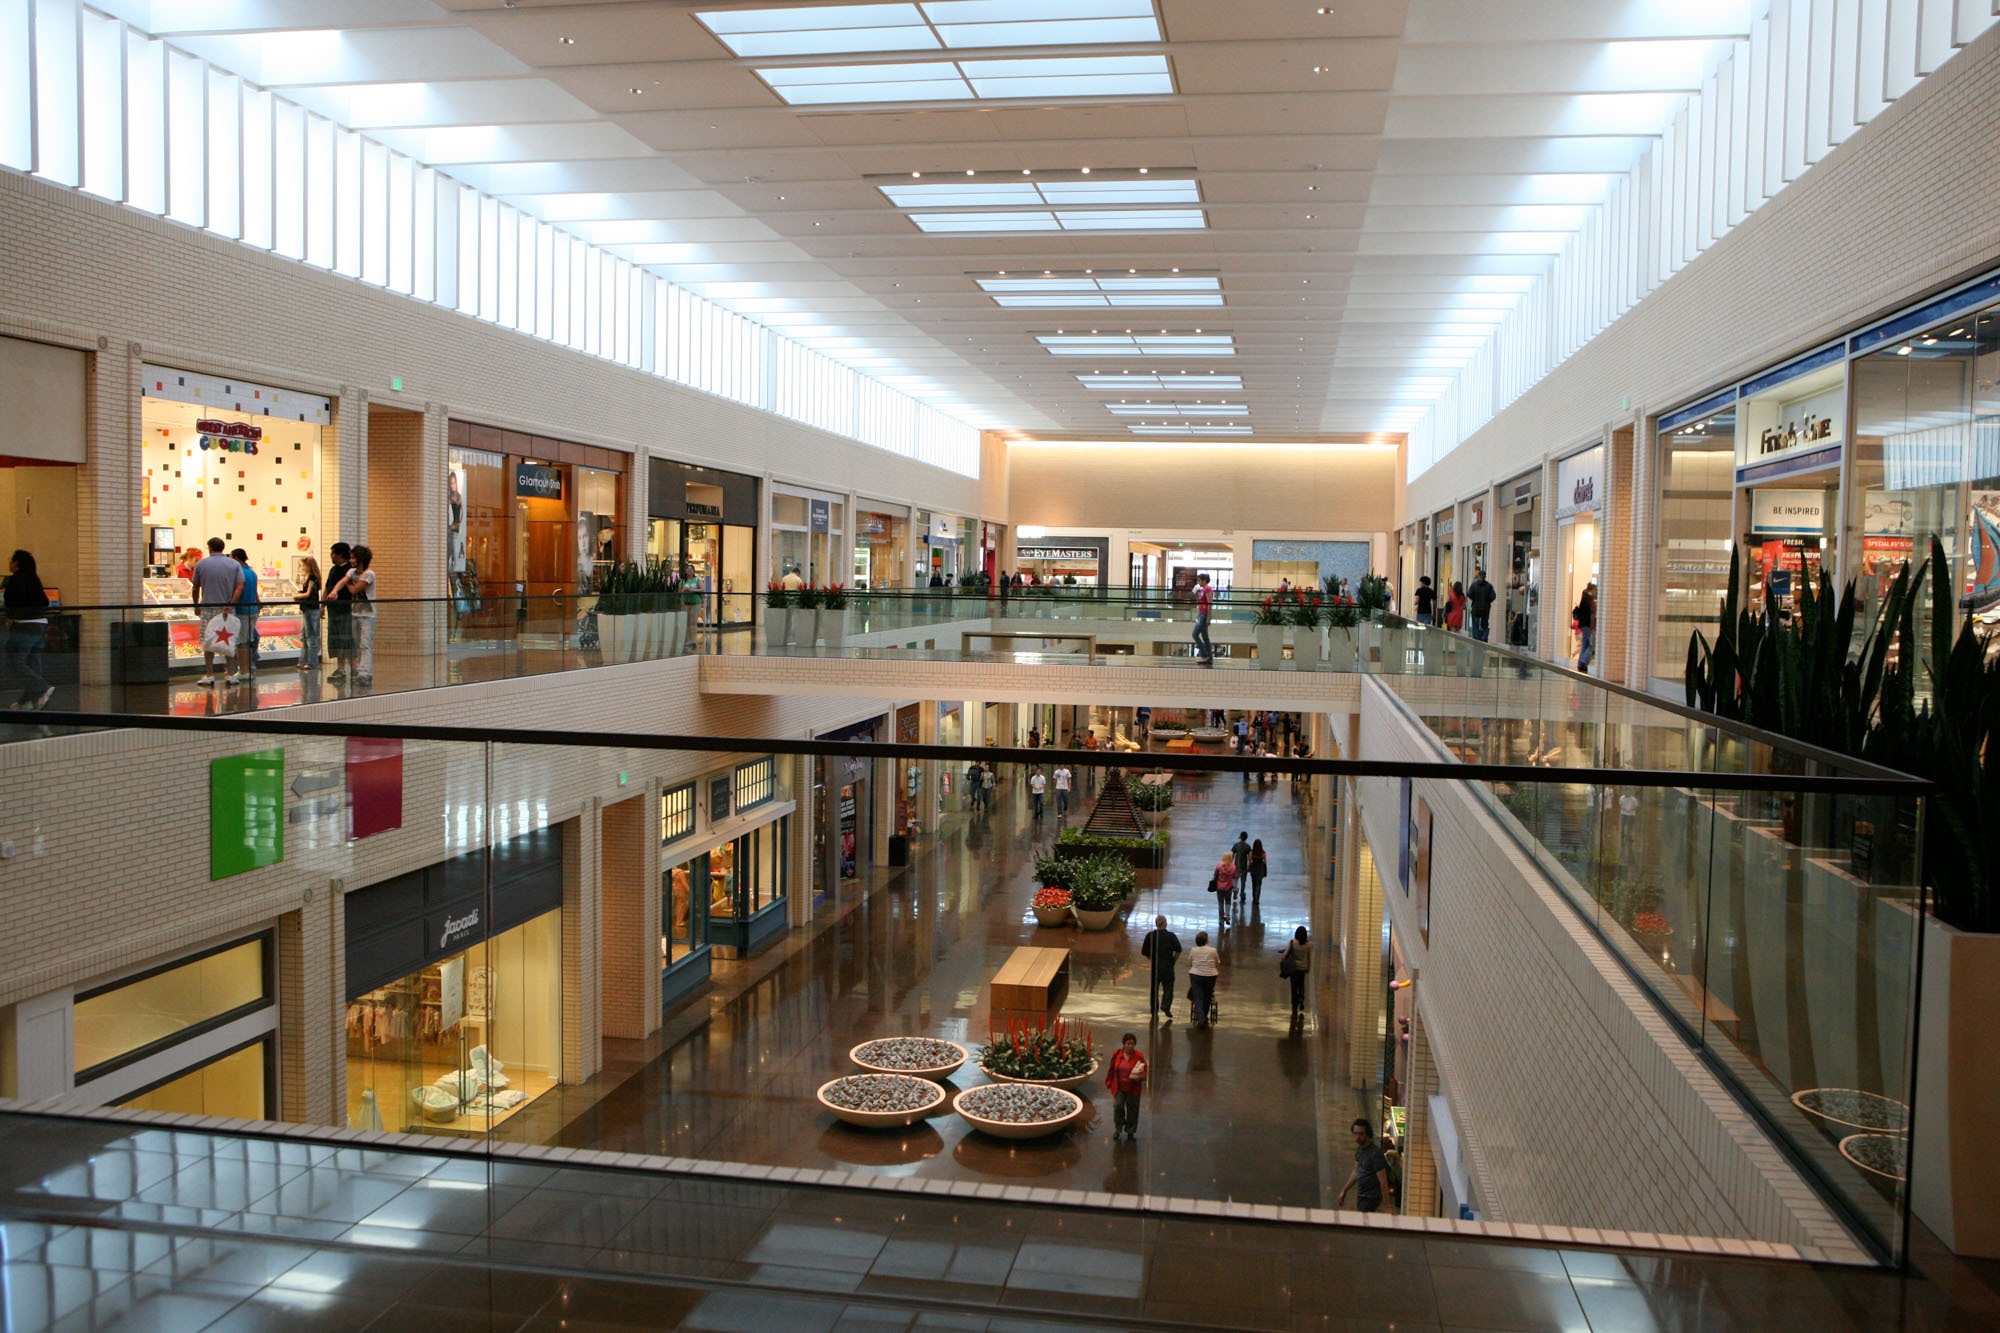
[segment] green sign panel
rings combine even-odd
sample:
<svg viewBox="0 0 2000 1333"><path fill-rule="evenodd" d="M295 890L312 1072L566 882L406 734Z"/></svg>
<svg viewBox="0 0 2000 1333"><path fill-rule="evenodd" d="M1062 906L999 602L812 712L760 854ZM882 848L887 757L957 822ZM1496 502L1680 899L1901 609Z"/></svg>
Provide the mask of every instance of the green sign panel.
<svg viewBox="0 0 2000 1333"><path fill-rule="evenodd" d="M216 880L282 861L284 854L284 807L285 751L281 748L213 760L211 766L211 880Z"/></svg>

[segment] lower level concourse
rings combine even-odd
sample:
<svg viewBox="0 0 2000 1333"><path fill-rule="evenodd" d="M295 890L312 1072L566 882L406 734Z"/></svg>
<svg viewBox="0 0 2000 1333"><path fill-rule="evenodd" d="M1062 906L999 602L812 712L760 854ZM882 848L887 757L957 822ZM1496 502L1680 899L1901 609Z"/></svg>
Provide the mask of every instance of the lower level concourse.
<svg viewBox="0 0 2000 1333"><path fill-rule="evenodd" d="M1308 1017L1295 1025L1278 957L1299 928L1323 936L1332 849L1310 785L1226 774L1178 777L1164 868L1137 872L1137 904L1109 931L1039 926L1030 908L1037 854L1090 813L1095 771L1081 768L1066 816L1048 793L1036 818L1027 774L1008 766L990 807L946 816L938 833L917 840L910 865L877 871L874 889L842 914L749 960L715 963L713 988L644 1042L607 1042L605 1070L587 1083L542 1099L522 1118L519 1132L568 1146L821 1169L863 1168L921 1177L1318 1207L1331 1206L1352 1165L1348 1122L1369 1111L1360 1092L1344 1091L1345 1038L1338 1014L1338 951L1314 949ZM1093 1086L1081 1130L1046 1141L1001 1142L941 1116L895 1136L836 1123L813 1099L816 1087L853 1070L850 1048L883 1036L936 1036L977 1049L1008 1029L992 1015L988 982L1020 946L1069 948L1071 976L1063 1020L1087 1028L1103 1062L1130 1031L1150 1069L1135 1140L1114 1140L1109 1092ZM1140 950L1159 915L1189 953L1201 936L1219 944L1218 1020L1195 1024L1185 952L1178 963L1168 1015L1149 1014L1150 963ZM1208 882L1244 832L1263 846L1270 873L1224 920ZM988 1081L970 1064L953 1081L957 1087Z"/></svg>

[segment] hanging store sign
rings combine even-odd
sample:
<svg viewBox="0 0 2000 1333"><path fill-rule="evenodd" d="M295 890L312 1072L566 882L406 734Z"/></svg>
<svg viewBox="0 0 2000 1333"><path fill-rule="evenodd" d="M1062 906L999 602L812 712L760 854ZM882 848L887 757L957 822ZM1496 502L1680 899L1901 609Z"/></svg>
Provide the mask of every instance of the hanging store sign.
<svg viewBox="0 0 2000 1333"><path fill-rule="evenodd" d="M1078 561L1095 562L1101 557L1096 549L1069 547L1043 546L1017 546L1017 559L1043 561Z"/></svg>
<svg viewBox="0 0 2000 1333"><path fill-rule="evenodd" d="M1605 491L1602 478L1605 449L1600 445L1559 461L1556 496L1558 518L1603 507Z"/></svg>
<svg viewBox="0 0 2000 1333"><path fill-rule="evenodd" d="M810 499L809 504L809 524L811 532L824 534L830 531L830 502L822 499Z"/></svg>
<svg viewBox="0 0 2000 1333"><path fill-rule="evenodd" d="M562 473L558 468L538 464L520 463L516 469L516 496L560 500L563 496Z"/></svg>
<svg viewBox="0 0 2000 1333"><path fill-rule="evenodd" d="M1841 421L1844 414L1844 388L1840 384L1794 401L1750 400L1742 412L1744 423L1737 433L1737 466L1752 467L1779 459L1812 453L1840 445L1842 438Z"/></svg>
<svg viewBox="0 0 2000 1333"><path fill-rule="evenodd" d="M1798 535L1817 536L1824 533L1829 494L1823 491L1759 489L1752 491L1751 510L1751 532L1760 535Z"/></svg>

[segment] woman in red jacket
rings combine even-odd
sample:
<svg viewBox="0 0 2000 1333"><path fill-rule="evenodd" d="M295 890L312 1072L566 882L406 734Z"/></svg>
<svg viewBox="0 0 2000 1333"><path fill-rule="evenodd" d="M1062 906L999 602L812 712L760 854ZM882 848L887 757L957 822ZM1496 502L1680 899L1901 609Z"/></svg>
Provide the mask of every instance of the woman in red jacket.
<svg viewBox="0 0 2000 1333"><path fill-rule="evenodd" d="M1129 1141L1135 1141L1140 1099L1148 1067L1137 1049L1137 1039L1134 1033L1128 1032L1123 1036L1120 1049L1112 1056L1105 1086L1114 1093L1114 1143L1122 1132Z"/></svg>

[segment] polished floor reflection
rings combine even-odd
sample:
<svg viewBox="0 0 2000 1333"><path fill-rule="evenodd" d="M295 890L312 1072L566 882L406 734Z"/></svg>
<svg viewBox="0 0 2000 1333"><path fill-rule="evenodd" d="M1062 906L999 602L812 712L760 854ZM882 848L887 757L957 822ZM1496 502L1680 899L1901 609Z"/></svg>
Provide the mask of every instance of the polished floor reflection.
<svg viewBox="0 0 2000 1333"><path fill-rule="evenodd" d="M716 992L698 999L650 1043L607 1043L610 1068L590 1085L541 1100L508 1136L572 1146L823 1169L850 1168L969 1181L1006 1181L1125 1194L1162 1194L1302 1206L1330 1205L1344 1175L1321 1149L1364 1104L1332 1071L1346 1068L1331 1011L1339 961L1319 924L1330 895L1323 818L1287 779L1245 782L1236 775L1181 777L1177 802L1165 819L1172 847L1163 870L1140 873L1137 906L1109 932L1038 927L1030 911L1034 853L1062 827L1051 801L1040 822L1032 817L1023 774L1009 774L990 813L947 816L940 834L918 840L912 865L855 897L844 915L775 958L719 965ZM858 1130L837 1122L814 1102L816 1087L854 1069L846 1054L855 1043L887 1034L937 1035L976 1047L990 1038L986 983L1017 945L1057 944L1072 949L1072 982L1064 1017L1089 1024L1106 1055L1126 1030L1137 1033L1152 1070L1136 1143L1111 1143L1110 1095L1093 1080L1083 1124L1050 1140L1009 1144L973 1131L949 1110L903 1133ZM1183 958L1172 1021L1149 1025L1143 937L1156 915L1165 915L1185 948L1220 926L1208 876L1241 830L1265 843L1270 869L1256 909L1245 908L1222 934L1221 1022L1208 1029L1191 1024ZM1318 937L1315 1017L1295 1028L1276 958L1299 924ZM954 1089L989 1081L970 1063L951 1081ZM1089 794L1080 791L1067 822L1086 816Z"/></svg>
<svg viewBox="0 0 2000 1333"><path fill-rule="evenodd" d="M2000 1266L1955 1261L1919 1235L1911 1274L1676 1254L1645 1254L1311 1224L1180 1217L980 1199L953 1199L578 1165L397 1151L0 1113L0 1319L8 1330L280 1330L570 1330L984 1330L995 1333L1084 1329L1562 1330L1845 1333L2000 1328Z"/></svg>

